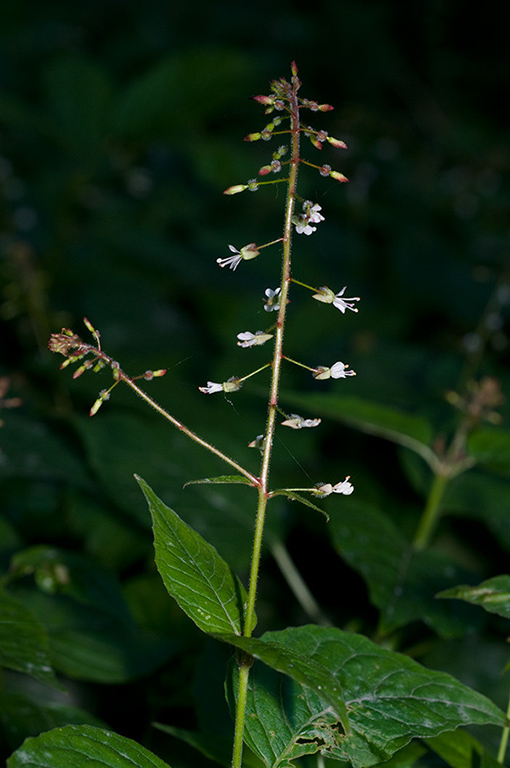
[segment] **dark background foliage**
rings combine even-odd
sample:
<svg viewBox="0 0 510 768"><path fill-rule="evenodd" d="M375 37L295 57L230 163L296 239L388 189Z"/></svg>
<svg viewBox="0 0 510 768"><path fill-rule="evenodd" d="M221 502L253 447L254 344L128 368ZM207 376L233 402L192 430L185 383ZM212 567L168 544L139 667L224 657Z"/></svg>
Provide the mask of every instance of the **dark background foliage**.
<svg viewBox="0 0 510 768"><path fill-rule="evenodd" d="M294 290L287 341L289 354L311 365L348 361L358 378L320 386L293 369L285 372L282 404L292 392L341 391L428 418L439 435L448 434L454 417L443 397L465 371L498 376L507 390L508 330L503 298L508 274L508 175L507 100L509 77L506 4L432 0L420 2L332 0L258 3L106 0L82 2L7 0L0 4L0 375L10 377L5 398L22 398L21 406L4 411L0 440L0 555L6 571L14 554L34 545L56 547L68 557L79 555L87 578L99 566L114 581L119 610L73 618L54 571L38 591L29 575L10 587L40 619L52 617L52 659L70 693L65 701L160 750L174 766L182 757L150 729L152 719L189 727L211 716L192 712L198 668L202 687L223 675L222 652L207 647L167 598L153 565L150 518L132 474L141 474L167 503L208 538L245 579L250 546L253 500L246 489L213 493L182 487L186 480L223 472L223 468L153 416L127 392L118 392L92 421L85 415L108 377L86 375L76 381L45 348L49 334L66 326L85 336L81 319L85 314L101 332L105 347L130 374L167 367L166 377L146 385L155 398L193 428L255 469L257 456L245 446L262 430L265 409L263 375L231 398L202 396L196 387L246 372L265 357L265 350L239 350L234 343L237 332L264 326L263 290L279 283L276 249L269 249L234 273L217 268L216 258L228 255L227 244L263 243L280 235L283 196L279 185L227 199L223 188L252 178L275 146L242 143L243 136L264 126L264 114L248 96L267 92L270 79L289 75L291 59L299 64L303 96L335 104L335 112L310 116L310 122L347 142L349 150L303 148L312 161L329 162L351 180L343 186L303 168L301 193L322 205L326 220L312 238L296 238L293 273L301 281L361 296L360 314L343 316ZM352 475L358 499L379 505L405 535L412 536L424 503L416 468L391 444L325 419L320 431L279 435L274 463L274 482L296 486ZM335 624L373 633L378 619L361 576L335 553L325 521L311 510L275 505L268 541L283 540L325 612ZM510 542L503 507L510 497L505 477L496 488L489 478L479 502L492 498L492 527L472 512L442 522L438 543L478 580L506 571ZM501 627L488 626L480 634L436 642L424 616L393 642L402 649L423 643L420 657L459 676L501 703L496 680L504 662ZM7 755L25 736L72 719L56 714L60 695L32 688L11 672L6 692L38 703L32 719L4 722L3 751ZM269 555L261 579L260 630L307 622Z"/></svg>

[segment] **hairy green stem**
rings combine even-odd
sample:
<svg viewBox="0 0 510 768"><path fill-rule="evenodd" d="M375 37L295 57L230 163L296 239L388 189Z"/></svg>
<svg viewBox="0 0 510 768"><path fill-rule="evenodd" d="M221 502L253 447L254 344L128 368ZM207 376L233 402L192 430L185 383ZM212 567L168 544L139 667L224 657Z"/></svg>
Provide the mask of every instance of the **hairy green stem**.
<svg viewBox="0 0 510 768"><path fill-rule="evenodd" d="M251 481L254 486L259 485L259 479L226 454L199 436L179 421L164 409L160 406L131 379L124 374L121 374L121 379L149 405L191 439L209 451L217 456Z"/></svg>
<svg viewBox="0 0 510 768"><path fill-rule="evenodd" d="M259 480L258 499L251 563L247 606L243 636L250 637L255 624L255 609L266 508L269 495L269 475L277 412L281 365L283 353L283 342L290 281L292 230L292 218L294 213L299 159L299 108L297 95L298 85L297 78L293 76L289 107L291 122L291 156L283 235L283 247L280 292L280 304L275 336L267 419ZM236 711L232 768L241 768L247 693L249 679L249 668L242 667L240 670Z"/></svg>

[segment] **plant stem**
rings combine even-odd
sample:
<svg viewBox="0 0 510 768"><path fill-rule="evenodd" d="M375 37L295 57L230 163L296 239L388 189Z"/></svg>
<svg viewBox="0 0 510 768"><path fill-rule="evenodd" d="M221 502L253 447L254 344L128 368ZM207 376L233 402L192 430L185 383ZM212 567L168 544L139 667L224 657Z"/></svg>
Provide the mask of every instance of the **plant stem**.
<svg viewBox="0 0 510 768"><path fill-rule="evenodd" d="M430 490L425 509L420 520L418 528L414 538L413 545L416 550L423 550L428 545L433 531L439 519L441 510L440 505L448 480L448 475L439 472L434 475L434 479Z"/></svg>
<svg viewBox="0 0 510 768"><path fill-rule="evenodd" d="M502 733L500 745L498 752L497 759L498 763L504 764L504 760L506 752L510 730L510 729L507 725L503 730ZM510 697L507 709L507 720L510 720Z"/></svg>
<svg viewBox="0 0 510 768"><path fill-rule="evenodd" d="M291 590L304 611L311 620L315 623L330 627L330 622L324 614L291 558L285 546L280 541L275 541L271 546L271 552L278 566Z"/></svg>
<svg viewBox="0 0 510 768"><path fill-rule="evenodd" d="M239 464L233 459L199 436L179 421L164 409L160 406L131 379L121 372L120 378L148 404L161 415L194 441L209 451L217 456L251 481L254 486L259 486L259 479Z"/></svg>
<svg viewBox="0 0 510 768"><path fill-rule="evenodd" d="M299 82L294 75L289 96L289 102L291 142L291 156L283 235L283 248L280 293L280 304L275 336L271 379L265 435L258 489L258 500L251 563L248 597L243 635L250 638L255 625L255 609L266 508L269 495L269 474L277 411L285 322L290 280L292 229L292 217L294 212L299 161L299 107L297 93ZM240 667L236 712L232 768L241 768L247 693L248 687L249 667Z"/></svg>

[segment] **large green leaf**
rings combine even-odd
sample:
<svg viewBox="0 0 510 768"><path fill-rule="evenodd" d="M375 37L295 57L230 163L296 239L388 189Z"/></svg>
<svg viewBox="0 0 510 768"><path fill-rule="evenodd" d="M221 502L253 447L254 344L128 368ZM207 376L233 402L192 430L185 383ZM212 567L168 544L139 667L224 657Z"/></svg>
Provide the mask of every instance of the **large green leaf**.
<svg viewBox="0 0 510 768"><path fill-rule="evenodd" d="M276 671L286 674L295 681L319 692L323 698L327 701L341 721L345 731L350 733L350 728L342 689L339 682L323 664L312 659L307 655L295 651L290 644L281 643L277 640L273 641L270 639L271 633L266 633L262 639L244 637L222 636L217 635L218 639L228 642L257 658Z"/></svg>
<svg viewBox="0 0 510 768"><path fill-rule="evenodd" d="M445 598L456 598L482 607L487 611L506 618L510 618L510 575L501 575L487 580L476 586L461 585L440 592L436 597Z"/></svg>
<svg viewBox="0 0 510 768"><path fill-rule="evenodd" d="M243 586L232 570L215 549L158 498L142 478L136 477L146 498L153 520L153 525L157 566L168 592L201 630L207 633L230 633L241 634L244 623L244 608L247 597Z"/></svg>
<svg viewBox="0 0 510 768"><path fill-rule="evenodd" d="M7 768L72 768L120 768L168 768L167 764L139 744L123 736L92 726L78 726L70 725L44 733L34 738L30 738L7 760Z"/></svg>
<svg viewBox="0 0 510 768"><path fill-rule="evenodd" d="M380 610L380 632L389 633L411 621L422 620L443 636L452 636L466 631L466 625L477 623L471 612L455 610L436 599L436 593L440 590L458 583L469 575L443 554L431 550L415 551L387 515L374 507L352 498L349 503L348 514L339 509L333 516L329 528L335 548L342 556L364 579L368 585L371 602Z"/></svg>
<svg viewBox="0 0 510 768"><path fill-rule="evenodd" d="M19 600L6 593L4 590L0 590L0 666L15 670L30 675L39 680L52 686L59 687L50 661L47 635L43 627L25 605Z"/></svg>
<svg viewBox="0 0 510 768"><path fill-rule="evenodd" d="M251 675L246 724L247 744L272 768L303 755L318 752L333 759L351 761L355 768L370 766L387 759L414 737L430 737L466 724L504 724L505 716L492 702L462 684L449 675L427 669L408 657L384 649L362 636L332 628L306 626L265 634L259 642L284 646L326 669L345 699L351 733L344 732L328 698L324 696L322 687L303 685L263 665L255 665ZM235 638L231 641L241 646L243 639Z"/></svg>
<svg viewBox="0 0 510 768"><path fill-rule="evenodd" d="M106 723L88 712L71 704L51 701L41 695L41 690L30 691L30 697L24 693L18 693L0 692L0 720L2 735L11 750L17 749L27 736L34 736L50 729L72 724L77 725L87 724L99 727L105 727Z"/></svg>

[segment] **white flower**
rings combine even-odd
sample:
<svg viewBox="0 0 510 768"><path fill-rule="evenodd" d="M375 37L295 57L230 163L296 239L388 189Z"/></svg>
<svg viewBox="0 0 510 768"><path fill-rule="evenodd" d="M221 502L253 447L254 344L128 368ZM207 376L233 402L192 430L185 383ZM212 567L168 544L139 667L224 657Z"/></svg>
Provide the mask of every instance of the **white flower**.
<svg viewBox="0 0 510 768"><path fill-rule="evenodd" d="M208 381L207 386L203 387L199 387L199 390L203 393L208 394L212 394L223 390L223 384L214 382Z"/></svg>
<svg viewBox="0 0 510 768"><path fill-rule="evenodd" d="M335 379L341 378L345 378L348 376L353 376L357 374L352 370L348 370L348 365L338 361L331 367L331 377Z"/></svg>
<svg viewBox="0 0 510 768"><path fill-rule="evenodd" d="M316 227L312 227L308 222L304 221L299 221L296 225L296 233L301 234L310 235L316 231Z"/></svg>
<svg viewBox="0 0 510 768"><path fill-rule="evenodd" d="M342 297L346 289L346 285L340 292L336 294L334 299L332 303L337 308L343 313L348 309L354 312L358 312L358 308L354 306L352 302L359 301L360 299L359 297L355 297L347 298L343 299Z"/></svg>
<svg viewBox="0 0 510 768"><path fill-rule="evenodd" d="M269 312L274 311L278 311L280 307L280 296L281 288L279 287L274 290L268 288L265 291L265 295L267 299L264 307L265 311Z"/></svg>
<svg viewBox="0 0 510 768"><path fill-rule="evenodd" d="M309 220L313 223L318 223L321 221L325 220L325 217L318 212L322 210L321 205L315 204L308 210Z"/></svg>
<svg viewBox="0 0 510 768"><path fill-rule="evenodd" d="M351 476L346 476L345 480L333 486L329 483L325 484L320 484L315 487L314 492L317 496L324 497L328 496L332 493L347 495L353 494L354 489L353 485L349 481Z"/></svg>
<svg viewBox="0 0 510 768"><path fill-rule="evenodd" d="M216 260L220 267L230 266L228 267L234 271L242 260L249 260L255 258L259 253L256 247L255 243L251 243L238 250L232 245L228 246L233 255L225 258L219 258Z"/></svg>
<svg viewBox="0 0 510 768"><path fill-rule="evenodd" d="M343 313L345 313L346 308L354 312L358 312L358 308L354 306L353 302L360 300L360 297L342 298L346 289L346 285L339 293L335 294L330 288L324 286L318 289L316 294L313 295L313 298L324 303L331 303Z"/></svg>
<svg viewBox="0 0 510 768"><path fill-rule="evenodd" d="M324 220L324 216L320 212L322 209L319 204L312 204L310 200L303 203L303 213L293 217L293 223L295 224L297 233L309 235L316 231L316 227L310 225Z"/></svg>
<svg viewBox="0 0 510 768"><path fill-rule="evenodd" d="M324 380L330 378L338 379L356 375L356 373L352 370L348 369L348 365L338 361L330 367L320 366L315 369L313 373L314 378L318 380Z"/></svg>
<svg viewBox="0 0 510 768"><path fill-rule="evenodd" d="M265 437L267 437L263 434L260 434L253 440L248 444L248 447L257 448L260 450L263 450L265 443Z"/></svg>
<svg viewBox="0 0 510 768"><path fill-rule="evenodd" d="M261 331L258 331L254 334L248 331L237 334L237 338L240 340L237 343L238 346L245 348L249 347L263 344L273 337L273 334L265 333Z"/></svg>
<svg viewBox="0 0 510 768"><path fill-rule="evenodd" d="M296 414L291 414L286 420L282 422L282 426L287 426L293 429L298 429L318 426L321 422L321 418L311 419L306 419Z"/></svg>
<svg viewBox="0 0 510 768"><path fill-rule="evenodd" d="M333 486L332 491L334 493L346 495L349 495L353 493L354 489L353 485L349 482L350 476L346 476L345 480Z"/></svg>
<svg viewBox="0 0 510 768"><path fill-rule="evenodd" d="M236 391L240 389L242 385L242 381L237 377L233 376L226 381L221 383L219 383L208 381L207 386L198 388L203 393L207 394L211 394L222 391L227 392L231 392Z"/></svg>

